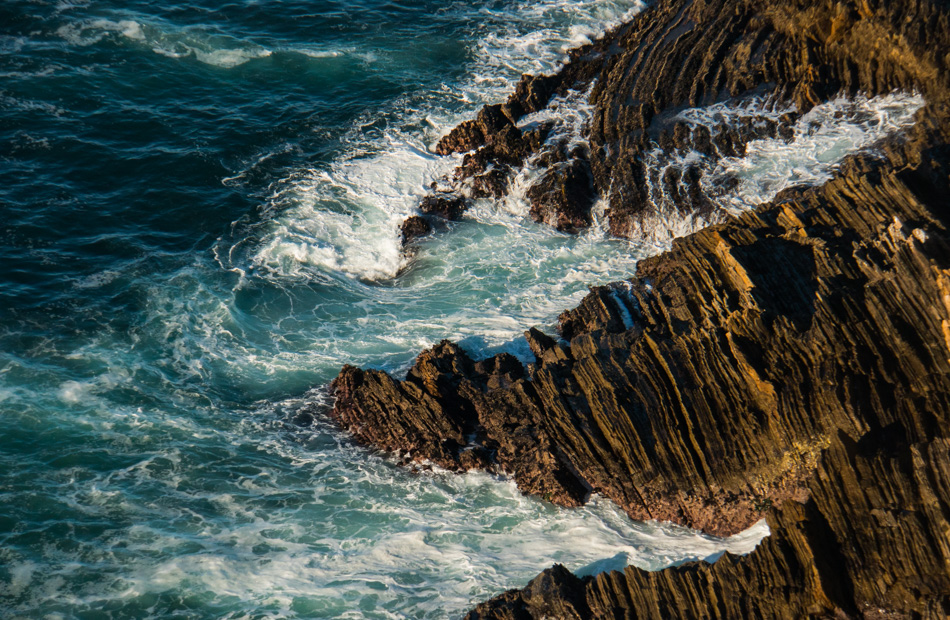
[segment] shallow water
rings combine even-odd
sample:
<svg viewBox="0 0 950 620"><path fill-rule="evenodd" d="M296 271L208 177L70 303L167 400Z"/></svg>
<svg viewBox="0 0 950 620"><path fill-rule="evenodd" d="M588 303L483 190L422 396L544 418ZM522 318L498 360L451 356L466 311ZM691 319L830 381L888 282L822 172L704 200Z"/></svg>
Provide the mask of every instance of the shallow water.
<svg viewBox="0 0 950 620"><path fill-rule="evenodd" d="M511 482L481 474L413 473L355 446L323 420L306 430L289 422L304 403L326 398L321 389L345 362L402 371L419 350L444 338L458 339L476 356L502 349L529 356L520 334L531 325L547 328L592 285L630 276L638 259L664 248L670 233L638 243L607 239L600 227L572 238L528 221L522 198L478 202L465 219L423 242L411 261L398 248L398 225L431 183L456 163L430 154L437 138L484 103L502 99L522 73L554 69L566 50L642 7L630 1L432 3L360 2L128 2L5 0L0 12L0 359L0 617L208 617L439 618L456 616L475 602L525 582L555 561L586 574L631 563L646 568L751 549L766 531L764 524L726 542L680 528L631 522L606 500L569 511L520 495ZM819 181L844 154L908 123L917 100L891 103L878 125L846 114L823 123L852 137L826 157L792 146L788 155ZM750 187L723 208L746 208L782 183L749 172ZM552 113L576 133L587 111L575 96ZM761 145L731 169L755 168ZM673 220L656 222L657 230L688 230ZM538 171L527 166L516 183L520 187Z"/></svg>

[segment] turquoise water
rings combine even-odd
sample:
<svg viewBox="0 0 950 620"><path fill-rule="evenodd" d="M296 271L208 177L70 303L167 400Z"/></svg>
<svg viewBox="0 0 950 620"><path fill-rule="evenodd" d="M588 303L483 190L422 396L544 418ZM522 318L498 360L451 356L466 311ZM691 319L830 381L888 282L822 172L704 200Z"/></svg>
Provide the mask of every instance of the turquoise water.
<svg viewBox="0 0 950 620"><path fill-rule="evenodd" d="M592 285L628 276L638 260L664 244L607 240L600 227L573 238L527 221L522 198L476 204L469 216L422 243L414 258L400 252L396 229L432 181L451 170L457 160L432 156L431 147L448 129L487 102L502 99L521 73L552 70L565 50L642 7L634 1L381 2L130 2L5 0L0 7L0 526L0 617L21 618L444 618L529 579L555 561L586 574L631 563L647 568L754 548L765 527L724 542L665 525L632 523L606 500L571 511L520 495L511 482L482 474L407 471L383 456L358 448L321 417L325 386L345 362L402 371L420 349L451 337L479 356L503 349L527 356L520 334L531 325L548 327ZM587 114L575 96L551 111L574 134ZM878 128L861 118L841 154L866 143ZM301 409L317 403L317 423L304 429L293 422ZM516 181L519 188L536 173L529 165ZM801 167L814 169L814 157L803 151Z"/></svg>

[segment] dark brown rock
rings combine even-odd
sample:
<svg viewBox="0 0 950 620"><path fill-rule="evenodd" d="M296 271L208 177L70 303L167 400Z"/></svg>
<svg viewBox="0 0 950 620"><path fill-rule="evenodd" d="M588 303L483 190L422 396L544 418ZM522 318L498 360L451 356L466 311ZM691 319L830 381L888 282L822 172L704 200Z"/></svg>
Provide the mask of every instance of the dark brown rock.
<svg viewBox="0 0 950 620"><path fill-rule="evenodd" d="M578 578L561 565L557 564L546 570L533 580L522 590L513 590L494 599L489 603L481 605L466 616L465 620L477 620L481 618L491 618L495 620L517 620L537 618L555 618L561 620L580 620L591 617L591 611L587 603L584 588L586 582Z"/></svg>
<svg viewBox="0 0 950 620"><path fill-rule="evenodd" d="M497 198L503 197L506 193L511 172L510 166L502 165L494 165L484 173L471 177L470 184L470 188L472 198L482 198L486 197Z"/></svg>
<svg viewBox="0 0 950 620"><path fill-rule="evenodd" d="M950 316L944 303L948 214L941 197L949 193L946 165L930 159L921 167L907 168L922 143L895 151L893 163L856 158L836 180L793 201L773 205L675 242L670 253L640 262L637 279L624 286L596 289L578 308L560 319L570 347L546 347L528 379L511 379L509 387L457 389L452 410L474 411L486 434L482 444L499 447L499 467L512 473L524 489L574 506L590 488L614 500L634 518L671 520L722 535L742 530L760 517L763 503L802 497L818 455L839 429L856 438L871 429L901 422L924 441L950 408L950 364L944 327ZM334 409L339 418L355 403L363 414L395 423L394 413L383 414L381 407L402 411L399 424L412 427L415 406L409 393L376 394L374 384L352 391ZM919 127L919 132L936 138L936 127Z"/></svg>
<svg viewBox="0 0 950 620"><path fill-rule="evenodd" d="M665 148L688 148L688 139L683 128L672 127L668 145L661 142L662 118L685 106L698 106L755 92L793 101L804 111L840 92L880 94L899 89L938 94L946 84L936 76L946 71L947 58L937 51L947 44L943 27L948 17L944 6L935 2L869 0L767 3L750 0L710 0L702 2L663 0L633 20L628 28L616 31L614 45L620 52L605 59L590 99L595 108L589 136L592 168L596 188L610 198L610 231L622 237L632 232L631 222L656 207L647 197L645 181L649 171L642 169L643 155L658 143ZM792 115L778 123L753 123L751 118L741 120L737 127L721 126L712 133L716 156L740 156L749 140L763 135L791 137ZM705 136L693 137L702 152L711 153Z"/></svg>
<svg viewBox="0 0 950 620"><path fill-rule="evenodd" d="M436 153L440 155L445 155L470 151L485 143L486 136L483 130L477 122L478 121L470 120L462 123L456 127L447 135L440 140L436 147Z"/></svg>
<svg viewBox="0 0 950 620"><path fill-rule="evenodd" d="M416 239L427 235L432 231L432 227L424 217L416 216L411 216L403 222L401 229L401 238L404 245Z"/></svg>
<svg viewBox="0 0 950 620"><path fill-rule="evenodd" d="M560 231L573 232L589 227L592 221L591 210L596 197L592 184L592 180L586 158L578 157L566 162L552 166L542 176L526 193L531 204L530 215L533 220L550 224Z"/></svg>
<svg viewBox="0 0 950 620"><path fill-rule="evenodd" d="M499 134L512 129L518 131L513 122L505 112L502 105L487 105L482 108L474 121L465 121L440 140L436 148L436 153L442 155L471 151L494 140L499 141Z"/></svg>
<svg viewBox="0 0 950 620"><path fill-rule="evenodd" d="M467 207L467 205L464 198L457 195L439 192L425 196L420 203L419 210L423 213L429 215L434 215L449 220L459 220Z"/></svg>
<svg viewBox="0 0 950 620"><path fill-rule="evenodd" d="M532 421L521 408L533 399L533 387L525 379L525 369L513 356L504 354L476 363L455 344L445 341L421 354L405 380L399 383L383 372L345 367L331 387L338 399L331 415L360 441L387 451L403 453L408 460L424 460L452 470L485 466L487 453L492 454L491 469L512 472L520 487L564 505L580 506L588 491L555 454L550 439L543 430L532 427Z"/></svg>
<svg viewBox="0 0 950 620"><path fill-rule="evenodd" d="M885 94L897 89L916 90L935 97L944 95L948 59L939 51L946 42L947 13L941 3L928 0L847 0L796 0L786 3L766 3L755 0L661 0L652 8L592 44L575 50L562 70L551 76L525 76L505 105L486 106L474 121L463 123L440 143L439 152L461 152L480 148L479 166L462 166L456 176L460 181L483 172L494 162L516 165L542 148L518 143L513 148L499 146L509 140L498 136L524 114L544 108L553 95L594 85L590 98L595 113L587 130L594 190L609 197L609 227L612 235L634 235L642 218L668 207L650 196L651 173L645 155L658 146L667 152L695 149L711 158L743 156L747 142L762 137L793 138L792 125L801 113L790 113L777 122L765 117L743 116L734 126L720 125L711 134L703 127L691 132L685 123L674 121L677 110L756 94L797 104L802 112L840 93ZM666 179L678 211L707 213L712 204L696 194L696 178ZM582 208L571 206L564 218L545 217L545 221L571 220ZM678 199L683 193L691 197L686 203Z"/></svg>
<svg viewBox="0 0 950 620"><path fill-rule="evenodd" d="M588 619L640 618L832 618L946 618L950 612L950 547L946 533L950 527L950 441L942 439L908 445L887 436L884 429L857 443L843 434L834 438L809 486L811 495L805 503L791 502L769 511L768 520L773 533L749 555L740 557L727 554L714 564L693 563L652 573L632 567L581 580L555 565L522 590L513 590L478 606L466 616L467 620L535 619L561 617Z"/></svg>
<svg viewBox="0 0 950 620"><path fill-rule="evenodd" d="M560 319L562 342L534 330L525 334L536 360L527 370L506 354L476 362L447 341L421 355L405 381L347 366L334 383L337 399L332 415L360 441L456 469L480 467L509 472L522 490L573 507L595 491L617 502L632 518L669 520L721 535L740 532L765 514L774 533L750 555L648 573L633 568L580 580L558 567L474 610L469 618L948 617L950 606L950 137L950 5L934 0L791 0L779 4L747 0L660 0L653 9L573 56L550 91L598 77L591 97L590 164L595 188L609 195L611 231L625 235L632 221L654 206L643 191L651 173L643 164L647 150L701 148L716 156L739 154L756 135L786 136L794 117L763 125L751 118L704 133L669 122L673 110L746 94L761 86L806 108L840 92L918 89L928 101L908 135L879 144L880 157L853 156L822 187L789 189L770 204L674 242L671 251L639 262L635 279L596 289ZM510 121L526 108L528 84L519 99L479 118L499 125L468 160L483 175L498 157L508 166L536 151ZM658 175L679 209L703 209L695 172ZM563 150L548 163L562 165Z"/></svg>

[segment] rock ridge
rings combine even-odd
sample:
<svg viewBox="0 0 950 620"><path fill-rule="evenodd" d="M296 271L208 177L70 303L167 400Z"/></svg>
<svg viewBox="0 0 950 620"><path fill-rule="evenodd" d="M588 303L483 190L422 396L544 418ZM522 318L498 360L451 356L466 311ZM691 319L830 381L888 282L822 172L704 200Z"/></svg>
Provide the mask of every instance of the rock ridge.
<svg viewBox="0 0 950 620"><path fill-rule="evenodd" d="M589 148L548 157L551 171L575 164L589 172L590 187L608 197L611 232L622 235L650 208L645 152L717 144L711 154L740 150L754 134L723 129L707 137L666 122L673 110L758 91L797 102L802 111L840 92L886 93L896 88L918 90L927 101L910 130L844 162L829 183L786 191L758 208L675 241L668 252L639 262L635 278L592 289L579 305L559 316L560 339L531 329L525 335L536 360L526 367L506 353L478 362L447 340L421 354L403 382L380 371L345 367L332 385L337 400L330 414L360 442L454 470L483 469L507 472L522 490L566 506L580 505L594 491L613 500L635 519L669 520L718 535L735 534L765 516L773 532L752 554L646 573L633 567L583 579L556 565L527 585L476 607L468 618L948 617L950 611L950 159L950 3L936 0L788 0L665 0L592 45L575 51L562 75L523 79L517 106L510 100L449 133L439 150L468 150L459 184L500 169L546 141L517 135L516 119L572 86L593 84ZM549 200L537 207L540 218L568 230L584 227L575 200ZM704 208L686 177L668 181L681 186L677 206L690 211ZM547 196L571 197L573 191L551 180ZM764 130L781 135L791 118Z"/></svg>
<svg viewBox="0 0 950 620"><path fill-rule="evenodd" d="M876 0L767 2L763 0L659 0L653 7L589 45L572 50L564 67L555 75L525 76L506 103L484 106L475 119L463 122L437 143L437 154L465 153L462 163L445 185L461 200L506 195L513 172L531 158L547 169L527 192L531 218L571 232L591 225L590 210L597 196L607 197L609 231L615 236L634 237L643 232L643 220L651 215L690 214L716 220L718 209L699 189L703 173L696 164L658 176L659 169L648 155L656 149L669 153L697 152L709 161L743 155L750 140L766 137L794 138L793 121L809 109L840 94L884 95L896 90L919 91L932 101L944 96L949 61L942 51L950 24L943 2L932 0ZM555 98L573 91L588 91L593 114L584 130L585 147L565 150L563 140L550 133L550 124L519 126L525 116L543 109ZM799 109L776 120L748 113L733 124L692 127L676 116L682 109L733 100L756 94L766 106L792 102Z"/></svg>

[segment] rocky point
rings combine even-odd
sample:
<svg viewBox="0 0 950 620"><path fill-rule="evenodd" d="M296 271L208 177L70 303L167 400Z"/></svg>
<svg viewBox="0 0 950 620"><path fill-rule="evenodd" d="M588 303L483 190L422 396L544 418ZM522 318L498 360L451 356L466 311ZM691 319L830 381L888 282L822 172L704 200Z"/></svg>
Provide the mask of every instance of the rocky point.
<svg viewBox="0 0 950 620"><path fill-rule="evenodd" d="M950 3L934 0L788 0L663 0L592 44L575 50L558 75L525 77L507 103L488 107L440 141L439 153L465 152L451 196L430 196L431 213L458 218L472 196L504 194L511 171L533 157L545 170L528 193L532 217L571 232L590 226L593 198L606 197L610 232L621 237L634 234L638 220L658 210L649 193L649 151L695 149L713 158L734 156L756 137L786 133L796 117L700 130L676 121L675 111L755 93L796 104L800 113L840 93L920 92L926 102L909 131L877 146L878 155L853 155L820 187L787 190L770 203L674 242L671 251L640 262L634 278L593 290L559 319L560 338L532 329L525 334L536 360L526 367L506 353L478 362L449 341L423 352L402 382L380 371L345 367L332 385L337 399L331 415L363 443L456 470L479 468L508 473L524 491L566 506L580 505L594 492L612 499L634 519L664 519L720 535L733 534L766 517L773 533L752 554L647 573L632 567L583 579L556 565L525 586L478 606L468 618L947 617L950 613L950 78ZM582 148L566 149L543 127L519 128L519 119L571 90L589 90L593 112ZM698 171L663 180L684 213L716 208L698 192Z"/></svg>

